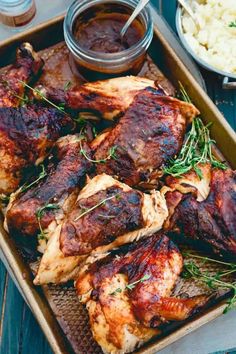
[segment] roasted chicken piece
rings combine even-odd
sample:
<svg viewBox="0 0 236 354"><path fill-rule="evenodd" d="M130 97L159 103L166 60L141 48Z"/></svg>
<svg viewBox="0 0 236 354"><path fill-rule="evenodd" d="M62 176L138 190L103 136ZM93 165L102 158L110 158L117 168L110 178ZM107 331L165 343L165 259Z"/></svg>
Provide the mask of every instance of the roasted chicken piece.
<svg viewBox="0 0 236 354"><path fill-rule="evenodd" d="M148 87L156 87L154 81L144 78L132 76L123 77L89 83L84 84L66 91L48 87L38 86L37 88L44 96L53 101L59 103L64 103L66 107L78 111L91 111L100 115L105 119L111 120L123 114L133 101L134 98L138 92ZM41 97L36 94L36 98L41 99Z"/></svg>
<svg viewBox="0 0 236 354"><path fill-rule="evenodd" d="M80 191L76 203L61 225L52 233L45 252L43 256L35 282L37 284L41 284L47 282L60 282L65 279L71 278L70 272L74 271L75 265L77 265L92 252L94 254L100 254L126 243L129 243L142 237L146 237L161 229L164 222L168 215L165 200L160 192L154 191L149 195L132 189L128 186L117 181L110 176L103 174L95 177Z"/></svg>
<svg viewBox="0 0 236 354"><path fill-rule="evenodd" d="M201 241L199 245L208 245L216 254L235 260L236 256L236 172L229 169L223 170L210 168L208 164L200 166L203 176L201 181L196 173L192 171L181 178L168 177L166 183L170 186L170 190L166 194L166 198L169 211L169 216L164 227L178 232L182 232L187 239Z"/></svg>
<svg viewBox="0 0 236 354"><path fill-rule="evenodd" d="M84 156L79 153L80 149L80 135L68 135L61 138L57 141L49 158L49 165L45 174L46 176L37 183L33 185L30 189L23 193L16 192L16 196L12 198L6 214L5 224L10 233L16 237L23 236L35 236L40 233L39 222L46 236L48 236L50 233L71 209L76 200L80 188L84 180L85 174L90 171L92 164ZM40 210L43 210L42 215L39 221L37 215ZM88 144L85 148L87 154L89 157L90 151Z"/></svg>
<svg viewBox="0 0 236 354"><path fill-rule="evenodd" d="M176 283L183 266L183 259L177 247L166 236L154 235L144 240L118 250L104 258L90 264L88 259L88 263L80 270L76 285L78 295L81 301L86 304L89 315L92 332L95 339L102 348L103 352L115 354L122 353L129 353L154 336L160 333L159 325L171 321L178 321L185 320L206 303L209 297L204 295L183 299L171 297L172 290Z"/></svg>
<svg viewBox="0 0 236 354"><path fill-rule="evenodd" d="M95 151L95 160L99 161L106 159L109 155L112 148L115 149L115 157L107 160L106 163L97 163L97 173L104 173L109 174L119 179L123 182L131 186L140 186L146 188L153 189L157 184L159 177L163 174L162 169L164 165L180 151L186 130L187 125L198 112L196 108L192 105L174 98L165 95L163 91L150 88L148 88L138 93L124 115L113 129L102 134L93 141L92 147Z"/></svg>
<svg viewBox="0 0 236 354"><path fill-rule="evenodd" d="M23 83L21 81L28 83L35 77L39 74L42 68L44 63L38 54L34 52L33 47L28 43L24 43L17 49L16 56L16 63L9 68L0 75L0 107L18 107L24 95L25 88Z"/></svg>
<svg viewBox="0 0 236 354"><path fill-rule="evenodd" d="M17 108L0 108L0 193L9 194L17 189L24 173L24 169L33 165L37 165L42 162L50 150L52 146L59 137L73 130L75 125L72 119L66 115L53 108L45 108L32 105L32 106Z"/></svg>

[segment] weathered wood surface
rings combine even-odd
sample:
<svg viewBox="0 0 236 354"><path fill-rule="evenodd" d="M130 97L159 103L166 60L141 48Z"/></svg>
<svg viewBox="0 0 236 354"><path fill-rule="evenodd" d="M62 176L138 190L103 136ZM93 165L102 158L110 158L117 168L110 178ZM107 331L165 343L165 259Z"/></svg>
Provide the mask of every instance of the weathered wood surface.
<svg viewBox="0 0 236 354"><path fill-rule="evenodd" d="M0 260L0 354L50 354L52 352L42 332L28 307L24 302L13 282L7 273L4 266ZM215 75L205 71L201 71L206 82L208 92L210 96L219 108L233 128L236 130L236 91L230 91L222 90L221 86L222 82ZM159 0L152 0L153 4L158 7L174 30L175 30L175 1L171 0L167 0L163 1Z"/></svg>

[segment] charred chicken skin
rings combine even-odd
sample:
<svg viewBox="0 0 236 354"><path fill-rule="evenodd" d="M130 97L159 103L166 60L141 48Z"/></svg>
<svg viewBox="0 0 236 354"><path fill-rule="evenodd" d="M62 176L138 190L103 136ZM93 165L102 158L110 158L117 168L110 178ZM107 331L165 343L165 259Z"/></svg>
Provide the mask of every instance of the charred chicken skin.
<svg viewBox="0 0 236 354"><path fill-rule="evenodd" d="M44 63L37 53L35 53L32 46L28 43L24 43L17 49L16 56L16 63L10 67L7 71L0 75L0 107L18 107L23 97L25 89L24 85L21 81L28 83L35 77L39 74L42 68Z"/></svg>
<svg viewBox="0 0 236 354"><path fill-rule="evenodd" d="M161 323L176 320L184 320L190 316L207 302L208 297L203 295L185 299L171 297L172 290L175 285L183 265L183 259L177 247L166 236L155 235L119 250L91 264L85 265L80 271L76 284L77 292L81 301L85 303L89 314L90 322L94 338L102 348L104 353L129 353L160 332L158 328Z"/></svg>
<svg viewBox="0 0 236 354"><path fill-rule="evenodd" d="M105 119L111 120L122 115L128 108L133 101L134 98L138 92L148 87L156 87L154 81L144 78L129 76L127 77L123 77L89 83L86 83L78 87L66 91L48 87L38 86L37 89L39 89L44 96L53 101L59 103L64 103L66 107L76 111L91 111L101 116ZM41 97L36 94L36 98L41 99Z"/></svg>
<svg viewBox="0 0 236 354"><path fill-rule="evenodd" d="M166 193L166 198L169 211L169 217L165 225L167 229L171 229L183 233L186 238L192 240L198 240L207 245L217 254L235 260L236 258L236 172L229 169L224 170L216 169L211 169L208 165L201 166L203 177L201 182L198 177L193 171L179 179L175 179L171 177L167 179L167 184L171 185L171 191ZM194 181L195 179L195 190L190 191L189 187L193 188ZM203 186L208 193L202 193L202 186ZM205 198L199 196L204 194Z"/></svg>
<svg viewBox="0 0 236 354"><path fill-rule="evenodd" d="M47 231L51 232L70 210L75 202L81 185L84 179L86 173L90 171L92 164L84 156L79 153L80 149L80 137L77 135L68 135L61 138L57 141L49 158L49 164L46 172L46 176L31 188L23 193L16 194L7 210L6 217L6 224L9 232L15 236L36 236L39 232L39 221L37 217L37 212L44 207L53 204L57 209L45 209L40 221L41 226L43 230L50 229ZM88 146L85 146L86 152L89 157L90 151Z"/></svg>
<svg viewBox="0 0 236 354"><path fill-rule="evenodd" d="M36 284L47 282L60 282L65 279L71 278L70 272L74 271L74 267L90 254L101 254L120 245L134 241L142 237L146 237L161 229L164 222L168 215L165 200L159 191L154 191L151 195L145 194L115 180L110 176L103 174L95 177L81 190L74 206L63 222L56 229L51 236L39 267L38 275L35 280ZM63 269L63 276L61 279L61 273Z"/></svg>
<svg viewBox="0 0 236 354"><path fill-rule="evenodd" d="M107 157L112 147L115 148L115 158L111 158L104 164L97 164L97 173L104 173L112 175L130 186L142 186L145 188L154 188L157 184L158 178L163 174L162 169L169 159L174 157L179 151L182 145L187 125L198 112L193 105L186 103L165 95L163 91L151 88L148 88L139 92L135 97L132 103L121 118L116 126L110 131L104 133L96 138L92 143L92 147L95 151L95 160L99 161Z"/></svg>
<svg viewBox="0 0 236 354"><path fill-rule="evenodd" d="M9 194L16 190L23 176L25 168L33 165L37 165L43 161L49 152L52 146L59 137L73 130L75 126L71 118L55 109L49 108L45 108L32 105L32 106L17 108L0 108L0 193Z"/></svg>

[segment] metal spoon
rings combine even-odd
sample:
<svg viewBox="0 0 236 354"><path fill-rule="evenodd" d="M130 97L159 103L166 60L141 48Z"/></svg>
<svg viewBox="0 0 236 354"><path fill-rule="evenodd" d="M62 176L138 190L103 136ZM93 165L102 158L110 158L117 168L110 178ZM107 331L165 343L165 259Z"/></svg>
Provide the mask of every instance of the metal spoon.
<svg viewBox="0 0 236 354"><path fill-rule="evenodd" d="M200 27L200 25L199 21L197 17L194 13L192 9L189 4L188 4L186 0L178 0L179 3L185 10L193 20L198 27Z"/></svg>
<svg viewBox="0 0 236 354"><path fill-rule="evenodd" d="M142 10L147 4L150 1L148 0L140 0L137 6L132 14L127 21L123 27L120 32L120 35L122 38L125 34L130 25Z"/></svg>

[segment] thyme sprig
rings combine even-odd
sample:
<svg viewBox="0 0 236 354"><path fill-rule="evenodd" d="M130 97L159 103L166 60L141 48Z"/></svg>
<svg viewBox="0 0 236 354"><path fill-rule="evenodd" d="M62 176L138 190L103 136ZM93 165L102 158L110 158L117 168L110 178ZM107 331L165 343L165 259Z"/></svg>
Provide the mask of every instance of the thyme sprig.
<svg viewBox="0 0 236 354"><path fill-rule="evenodd" d="M95 209L101 206L102 205L104 205L107 201L118 197L119 193L116 194L110 197L108 197L102 200L97 204L92 207L87 209L84 211L78 216L73 220L76 221L83 217L85 215L89 213Z"/></svg>
<svg viewBox="0 0 236 354"><path fill-rule="evenodd" d="M164 173L169 174L175 177L179 177L186 173L193 168L201 180L202 174L201 170L198 165L204 163L210 163L213 167L223 169L227 168L224 163L220 162L213 156L212 151L212 145L216 142L210 138L210 133L208 128L211 124L205 126L202 121L200 117L193 118L193 120L191 129L187 136L185 141L177 158L169 161L169 166L164 168ZM192 103L187 93L182 85L180 83L180 90L182 95L182 99L187 102Z"/></svg>
<svg viewBox="0 0 236 354"><path fill-rule="evenodd" d="M235 20L230 22L229 25L229 27L234 28L236 28L236 18Z"/></svg>
<svg viewBox="0 0 236 354"><path fill-rule="evenodd" d="M133 290L136 286L137 284L142 283L149 279L150 279L151 275L147 274L145 274L142 278L132 283L126 285L124 290L128 289L129 290ZM116 295L117 293L121 293L122 291L122 289L121 288L117 288L114 292L110 293L110 295Z"/></svg>
<svg viewBox="0 0 236 354"><path fill-rule="evenodd" d="M63 91L66 91L71 88L72 84L72 83L69 79L64 85L63 89L65 90Z"/></svg>
<svg viewBox="0 0 236 354"><path fill-rule="evenodd" d="M35 180L29 184L25 184L21 186L20 192L24 192L26 191L36 184L42 179L46 176L47 176L47 173L43 164L41 164L40 167L41 167L41 171L38 176L36 180Z"/></svg>
<svg viewBox="0 0 236 354"><path fill-rule="evenodd" d="M35 88L34 88L25 82L19 79L17 80L25 86L23 87L26 87L31 90L39 96L46 102L52 106L60 111L60 112L65 113L65 111L64 107L57 105L44 96L43 93L39 90Z"/></svg>
<svg viewBox="0 0 236 354"><path fill-rule="evenodd" d="M228 312L231 309L236 306L236 281L230 282L224 278L231 274L236 274L236 264L232 263L224 262L219 260L215 260L211 258L201 256L188 253L184 254L194 258L202 260L202 266L207 262L212 262L218 264L222 264L228 268L223 270L215 273L216 274L211 274L206 271L202 271L198 265L193 261L185 261L184 267L184 271L182 273L182 278L193 278L197 279L202 282L206 285L211 289L216 290L228 290L232 292L232 295L227 304L226 308L224 309L224 313Z"/></svg>
<svg viewBox="0 0 236 354"><path fill-rule="evenodd" d="M106 158L98 160L91 159L87 154L85 150L84 150L82 145L82 141L80 141L80 154L81 154L89 161L93 163L105 163L107 160L114 159L116 160L117 158L116 154L117 146L112 146L109 150L108 156Z"/></svg>
<svg viewBox="0 0 236 354"><path fill-rule="evenodd" d="M58 204L53 203L49 203L45 205L37 210L35 214L36 215L39 226L40 233L38 235L38 239L46 239L46 234L42 227L41 222L41 220L43 216L47 210L55 210L60 208Z"/></svg>

